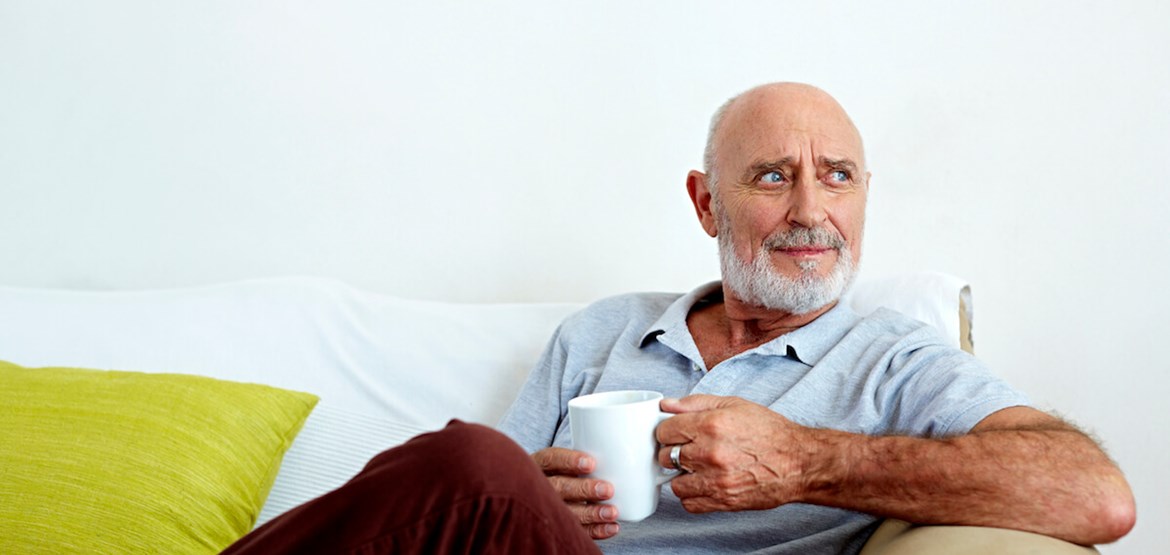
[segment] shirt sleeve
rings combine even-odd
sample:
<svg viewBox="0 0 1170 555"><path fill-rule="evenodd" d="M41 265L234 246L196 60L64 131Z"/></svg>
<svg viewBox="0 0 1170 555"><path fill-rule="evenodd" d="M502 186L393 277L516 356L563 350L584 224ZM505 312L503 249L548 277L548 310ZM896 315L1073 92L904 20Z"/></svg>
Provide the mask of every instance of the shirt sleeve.
<svg viewBox="0 0 1170 555"><path fill-rule="evenodd" d="M567 354L563 344L564 324L558 327L520 391L516 399L502 418L497 427L499 431L510 437L530 453L551 446L563 414L561 386L567 362Z"/></svg>
<svg viewBox="0 0 1170 555"><path fill-rule="evenodd" d="M912 336L907 338L907 346L896 353L890 361L890 376L897 384L889 390L898 392L891 401L896 407L893 433L930 437L944 437L964 434L989 415L1005 408L1030 405L1028 397L991 373L983 362L966 352L945 345L916 342Z"/></svg>

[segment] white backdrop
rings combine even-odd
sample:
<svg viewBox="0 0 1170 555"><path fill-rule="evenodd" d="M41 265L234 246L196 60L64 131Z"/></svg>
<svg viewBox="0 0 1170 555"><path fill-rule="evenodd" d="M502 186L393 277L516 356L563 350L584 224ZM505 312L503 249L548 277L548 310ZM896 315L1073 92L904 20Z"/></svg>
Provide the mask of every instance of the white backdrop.
<svg viewBox="0 0 1170 555"><path fill-rule="evenodd" d="M1170 364L1160 348L1170 308L1164 277L1170 269L1170 3L1149 1L897 2L543 2L66 2L0 1L0 285L107 289L170 287L262 276L305 274L339 278L365 289L415 298L473 301L587 300L629 290L686 290L717 275L714 244L696 224L682 185L686 170L698 166L709 113L726 98L761 81L811 81L837 96L866 137L873 180L863 273L870 275L931 268L963 276L974 286L978 354L1041 403L1095 431L1127 472L1139 497L1139 527L1105 554L1167 552L1170 484Z"/></svg>

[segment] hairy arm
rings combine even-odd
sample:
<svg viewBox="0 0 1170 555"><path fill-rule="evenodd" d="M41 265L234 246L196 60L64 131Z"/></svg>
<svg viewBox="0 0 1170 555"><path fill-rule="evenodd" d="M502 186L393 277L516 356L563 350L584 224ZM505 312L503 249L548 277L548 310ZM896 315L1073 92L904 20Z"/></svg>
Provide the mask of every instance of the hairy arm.
<svg viewBox="0 0 1170 555"><path fill-rule="evenodd" d="M696 396L662 402L664 410L681 414L663 423L658 433L663 444L683 444L682 463L695 472L675 480L672 485L688 511L699 512L773 508L785 503L800 502L838 507L925 524L952 524L1003 527L1035 532L1083 544L1105 543L1118 539L1132 528L1134 517L1133 495L1121 473L1090 437L1058 419L1030 408L1014 407L989 415L968 434L945 439L863 435L801 427L762 406L733 397ZM660 462L670 466L666 448L659 454Z"/></svg>

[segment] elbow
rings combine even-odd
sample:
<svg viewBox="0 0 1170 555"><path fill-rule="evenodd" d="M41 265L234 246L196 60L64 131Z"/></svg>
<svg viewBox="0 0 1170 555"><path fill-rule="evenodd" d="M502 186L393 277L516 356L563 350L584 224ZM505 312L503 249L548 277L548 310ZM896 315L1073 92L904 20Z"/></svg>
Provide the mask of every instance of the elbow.
<svg viewBox="0 0 1170 555"><path fill-rule="evenodd" d="M1130 532L1136 523L1136 507L1132 492L1122 478L1111 493L1101 496L1096 512L1097 516L1091 521L1096 524L1095 531L1097 537L1092 540L1094 544L1110 543L1118 540Z"/></svg>
<svg viewBox="0 0 1170 555"><path fill-rule="evenodd" d="M1124 499L1118 499L1109 503L1103 510L1101 531L1103 538L1096 543L1110 543L1118 540L1130 532L1136 523L1136 507L1132 497L1126 495Z"/></svg>

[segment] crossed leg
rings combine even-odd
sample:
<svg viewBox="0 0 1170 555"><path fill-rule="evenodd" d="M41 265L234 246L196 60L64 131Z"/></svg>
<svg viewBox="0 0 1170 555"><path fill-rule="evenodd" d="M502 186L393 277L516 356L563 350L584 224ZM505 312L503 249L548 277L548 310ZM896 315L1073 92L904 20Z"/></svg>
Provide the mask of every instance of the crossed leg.
<svg viewBox="0 0 1170 555"><path fill-rule="evenodd" d="M474 553L535 553L598 554L598 548L572 516L532 459L509 438L485 426L453 421L443 430L418 436L407 443L379 454L355 477L336 490L304 504L264 524L222 552L227 555L345 553L349 554Z"/></svg>

